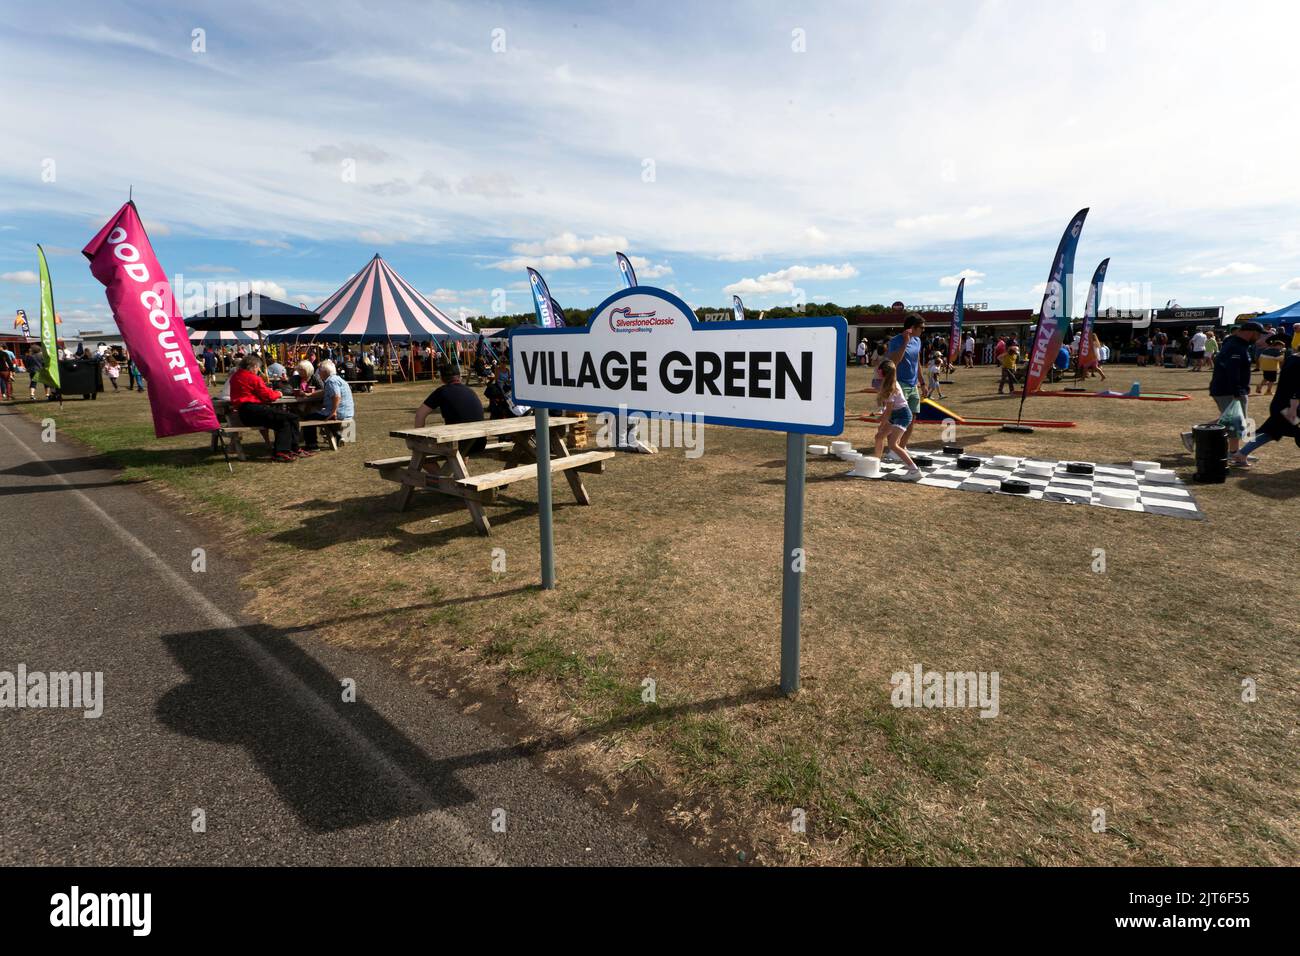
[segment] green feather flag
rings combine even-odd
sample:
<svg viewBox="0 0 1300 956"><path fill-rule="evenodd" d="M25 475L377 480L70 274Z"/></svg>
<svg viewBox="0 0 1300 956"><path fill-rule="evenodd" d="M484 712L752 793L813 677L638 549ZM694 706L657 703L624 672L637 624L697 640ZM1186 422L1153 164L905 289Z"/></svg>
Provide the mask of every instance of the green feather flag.
<svg viewBox="0 0 1300 956"><path fill-rule="evenodd" d="M61 389L58 359L56 317L53 301L52 285L46 260L43 250L37 244L41 298L40 324L42 346L45 354L43 367L36 378L54 389Z"/></svg>

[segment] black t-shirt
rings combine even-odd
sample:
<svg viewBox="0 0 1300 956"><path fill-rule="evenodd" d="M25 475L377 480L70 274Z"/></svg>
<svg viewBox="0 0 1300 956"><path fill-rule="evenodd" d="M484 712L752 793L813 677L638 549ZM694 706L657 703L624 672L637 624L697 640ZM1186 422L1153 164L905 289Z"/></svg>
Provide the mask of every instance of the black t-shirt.
<svg viewBox="0 0 1300 956"><path fill-rule="evenodd" d="M484 416L483 406L477 395L467 386L458 382L445 384L434 390L423 402L425 406L440 411L446 424L454 424L483 421Z"/></svg>

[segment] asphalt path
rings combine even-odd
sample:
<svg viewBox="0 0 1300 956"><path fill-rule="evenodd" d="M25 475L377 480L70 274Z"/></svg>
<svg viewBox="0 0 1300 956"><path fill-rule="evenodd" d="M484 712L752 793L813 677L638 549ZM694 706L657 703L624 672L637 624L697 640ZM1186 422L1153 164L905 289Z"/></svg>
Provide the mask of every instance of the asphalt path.
<svg viewBox="0 0 1300 956"><path fill-rule="evenodd" d="M681 851L588 799L523 756L509 739L405 679L377 657L329 646L306 629L267 628L241 616L240 567L196 524L156 497L117 480L113 470L73 440L42 441L40 424L12 407L0 407L0 520L6 533L0 568L6 598L0 620L0 671L103 673L103 716L87 719L79 709L0 708L0 864L149 865L658 865L679 862ZM206 571L194 571L193 549L205 548ZM343 701L343 680L355 681L357 701Z"/></svg>

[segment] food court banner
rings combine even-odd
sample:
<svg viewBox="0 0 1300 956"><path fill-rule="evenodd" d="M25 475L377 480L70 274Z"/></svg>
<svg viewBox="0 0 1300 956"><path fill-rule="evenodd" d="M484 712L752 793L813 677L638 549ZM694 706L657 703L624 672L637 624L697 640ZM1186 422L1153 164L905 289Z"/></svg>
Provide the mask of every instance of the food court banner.
<svg viewBox="0 0 1300 956"><path fill-rule="evenodd" d="M114 215L82 251L89 261L92 274L106 287L106 296L125 344L146 382L157 437L216 430L220 426L183 322L178 313L168 279L157 260L133 202L128 202Z"/></svg>
<svg viewBox="0 0 1300 956"><path fill-rule="evenodd" d="M779 320L700 323L686 302L664 290L638 286L615 293L594 310L588 326L558 329L518 326L510 331L511 371L515 400L539 407L701 417L708 422L795 433L839 435L843 428L847 339L847 321L841 316Z"/></svg>
<svg viewBox="0 0 1300 956"><path fill-rule="evenodd" d="M1085 207L1074 216L1062 235L1052 264L1039 313L1038 329L1028 359L1028 366L1021 403L1022 410L1025 397L1038 391L1048 371L1053 365L1063 341L1064 326L1069 320L1069 291L1073 279L1074 261L1080 234L1089 210Z"/></svg>

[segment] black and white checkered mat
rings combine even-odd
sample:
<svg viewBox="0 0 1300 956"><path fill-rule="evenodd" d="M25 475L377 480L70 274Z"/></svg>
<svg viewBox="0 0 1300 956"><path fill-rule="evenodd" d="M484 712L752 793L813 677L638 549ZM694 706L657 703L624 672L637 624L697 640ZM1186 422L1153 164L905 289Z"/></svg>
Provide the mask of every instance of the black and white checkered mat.
<svg viewBox="0 0 1300 956"><path fill-rule="evenodd" d="M919 479L903 477L907 468L899 461L881 461L879 476L871 480L894 481L968 491L993 493L1051 501L1081 504L1198 520L1205 517L1194 498L1180 480L1164 481L1149 480L1131 465L1094 465L1091 474L1071 473L1066 462L1053 462L1040 459L1010 459L999 455L997 460L982 456L962 456L980 461L977 468L960 468L956 454L918 452L929 464L919 463L923 476ZM1107 491L1131 492L1135 495L1131 502L1109 503L1102 498ZM1019 479L1027 484L1029 490L1017 494L1002 490L1005 479ZM1051 466L1050 476L1032 475L1025 465L1031 461Z"/></svg>

